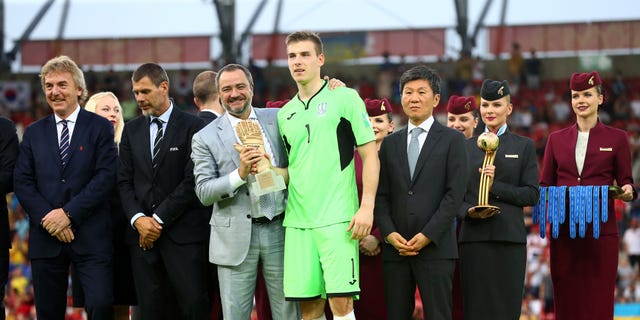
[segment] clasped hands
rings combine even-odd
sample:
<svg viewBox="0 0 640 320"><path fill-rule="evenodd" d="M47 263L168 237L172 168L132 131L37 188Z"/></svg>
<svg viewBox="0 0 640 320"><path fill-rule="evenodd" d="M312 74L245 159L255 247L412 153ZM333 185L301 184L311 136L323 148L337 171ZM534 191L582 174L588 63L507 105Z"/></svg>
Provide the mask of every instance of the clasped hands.
<svg viewBox="0 0 640 320"><path fill-rule="evenodd" d="M157 220L152 217L148 216L144 216L136 219L134 225L137 230L139 234L139 247L146 251L153 248L155 241L160 237L162 230L162 226Z"/></svg>
<svg viewBox="0 0 640 320"><path fill-rule="evenodd" d="M69 243L74 240L75 236L71 228L71 221L67 215L62 208L60 208L49 211L41 221L41 226L48 232L53 236L60 241L65 243Z"/></svg>
<svg viewBox="0 0 640 320"><path fill-rule="evenodd" d="M418 255L420 250L430 244L431 240L422 233L417 233L414 237L407 241L404 237L397 232L392 232L386 237L386 241L399 251L398 252L400 256L414 256Z"/></svg>

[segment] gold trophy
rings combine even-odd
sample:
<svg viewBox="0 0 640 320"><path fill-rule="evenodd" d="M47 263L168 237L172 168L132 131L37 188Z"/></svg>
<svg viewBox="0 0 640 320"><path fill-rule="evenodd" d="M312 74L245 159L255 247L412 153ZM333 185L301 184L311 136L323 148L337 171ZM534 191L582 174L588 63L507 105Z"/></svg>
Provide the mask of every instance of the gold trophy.
<svg viewBox="0 0 640 320"><path fill-rule="evenodd" d="M489 205L489 191L494 180L483 172L481 174L478 197L478 205L473 207L468 210L469 217L483 219L488 218L496 214L500 213L500 207ZM498 147L499 143L499 139L496 134L489 132L485 132L478 137L477 144L479 148L485 151L485 156L483 164L483 169L488 165L493 165Z"/></svg>
<svg viewBox="0 0 640 320"><path fill-rule="evenodd" d="M281 176L276 174L271 168L271 163L268 158L263 157L257 164L257 173L255 176L255 184L252 178L249 180L252 188L255 195L260 196L269 193L286 189L284 178ZM264 154L266 154L261 128L256 122L249 120L243 120L237 124L235 130L242 144L242 145L235 144L234 147L239 153L244 148L248 147L258 149Z"/></svg>

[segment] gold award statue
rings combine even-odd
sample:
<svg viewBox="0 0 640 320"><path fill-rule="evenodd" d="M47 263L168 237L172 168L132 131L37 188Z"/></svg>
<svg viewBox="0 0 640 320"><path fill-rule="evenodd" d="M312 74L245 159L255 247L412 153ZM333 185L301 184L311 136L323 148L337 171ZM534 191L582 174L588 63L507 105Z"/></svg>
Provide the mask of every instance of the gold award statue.
<svg viewBox="0 0 640 320"><path fill-rule="evenodd" d="M481 175L478 196L478 205L470 208L468 212L469 217L483 219L488 218L496 214L500 213L500 207L489 205L489 191L491 188L493 182L493 178L487 175L483 171ZM493 165L498 147L499 143L499 139L496 134L489 132L485 132L478 137L477 144L479 148L485 151L485 156L483 164L483 169L488 165Z"/></svg>
<svg viewBox="0 0 640 320"><path fill-rule="evenodd" d="M285 189L286 187L283 176L278 175L272 170L270 161L266 158L262 158L257 164L257 173L255 176L255 183L251 183L251 188L255 195L260 196L269 193ZM234 147L239 153L245 147L255 148L266 154L262 133L262 132L258 124L250 120L243 120L237 124L235 130L242 144L242 145L235 144Z"/></svg>

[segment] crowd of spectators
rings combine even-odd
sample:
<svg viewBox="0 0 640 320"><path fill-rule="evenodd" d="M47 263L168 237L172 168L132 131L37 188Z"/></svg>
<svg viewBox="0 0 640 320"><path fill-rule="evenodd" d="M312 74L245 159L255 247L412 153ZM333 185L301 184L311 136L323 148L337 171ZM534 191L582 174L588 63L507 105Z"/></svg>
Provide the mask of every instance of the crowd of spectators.
<svg viewBox="0 0 640 320"><path fill-rule="evenodd" d="M525 60L519 46L514 45L510 58L506 61L514 108L509 125L510 130L533 139L536 145L538 157L542 159L548 134L573 122L569 95L568 80L546 80L541 73L544 61L537 58L535 50L531 48ZM4 302L7 308L7 319L33 319L35 315L33 292L30 282L30 266L27 258L28 240L28 223L25 212L11 193L8 198L12 239L10 278L6 291ZM640 78L626 77L618 70L613 77L604 80L605 101L600 112L600 121L627 131L632 152L634 181L638 184L640 180ZM528 255L526 290L523 300L521 319L553 319L553 292L550 279L548 239L540 239L537 226L529 224L530 233L527 239ZM621 242L616 300L620 303L640 302L640 229L637 224L640 217L640 200L629 204L621 203L616 208ZM399 74L413 65L402 63L393 63L387 55L385 60L378 68L374 76L350 76L346 67L340 74L330 75L342 80L349 86L357 89L363 98L388 98L394 107L394 115L397 128L404 126L406 122L402 115L398 85ZM479 96L480 85L486 76L485 61L480 57L462 55L460 59L443 58L428 64L438 72L444 80L441 101L442 105L446 104L449 94ZM130 76L125 72L84 70L90 94L101 91L113 91L121 102L124 121L134 118L139 111L131 93ZM282 100L293 96L293 86L279 76L275 66L259 67L251 61L249 66L254 78L254 105L263 106L269 100ZM39 79L35 75L31 80L31 107L27 110L12 110L0 104L0 115L8 117L16 123L19 135L26 126L50 112L40 89ZM200 70L179 70L172 73L171 82L172 96L177 107L192 113L197 112L191 91L193 78ZM66 319L82 319L82 312L70 308ZM435 109L437 119L443 123L447 123L443 106Z"/></svg>

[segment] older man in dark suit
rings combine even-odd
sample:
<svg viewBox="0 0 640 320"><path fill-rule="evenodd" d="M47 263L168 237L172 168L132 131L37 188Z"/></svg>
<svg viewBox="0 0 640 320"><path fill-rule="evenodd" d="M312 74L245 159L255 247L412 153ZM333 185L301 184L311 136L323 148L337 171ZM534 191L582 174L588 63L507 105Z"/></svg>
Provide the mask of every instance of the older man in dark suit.
<svg viewBox="0 0 640 320"><path fill-rule="evenodd" d="M0 288L4 289L7 282L9 263L9 250L11 243L6 198L6 194L13 191L13 174L15 162L18 155L19 147L15 126L10 120L0 117ZM0 304L0 319L5 320L4 306Z"/></svg>
<svg viewBox="0 0 640 320"><path fill-rule="evenodd" d="M192 136L204 126L203 121L176 108L169 97L169 79L164 69L157 64L147 63L137 68L132 77L133 92L143 115L126 124L120 146L118 181L120 194L124 209L132 227L130 235L135 245L131 246L132 266L141 319L204 319L208 317L209 307L207 292L207 270L206 247L209 227L208 220L210 213L199 203L194 191L193 164L190 158Z"/></svg>
<svg viewBox="0 0 640 320"><path fill-rule="evenodd" d="M455 234L454 218L463 198L467 181L467 159L464 143L464 136L459 132L439 124L431 114L440 101L440 78L433 70L419 65L407 71L400 77L401 100L404 112L409 118L408 127L389 135L383 142L379 153L380 161L380 177L374 214L385 243L382 248L383 260L383 278L389 319L411 319L414 307L414 293L417 284L421 294L425 319L451 319L451 299L452 279L456 259L458 255Z"/></svg>
<svg viewBox="0 0 640 320"><path fill-rule="evenodd" d="M14 174L14 188L17 196L29 217L29 256L31 260L36 310L39 319L63 319L66 309L69 266L71 262L76 271L85 295L86 308L90 319L112 319L112 256L111 223L108 196L115 183L117 155L112 124L102 117L84 110L79 105L87 96L85 81L82 72L72 60L64 55L50 60L43 66L40 76L46 99L54 113L34 123L25 130Z"/></svg>

